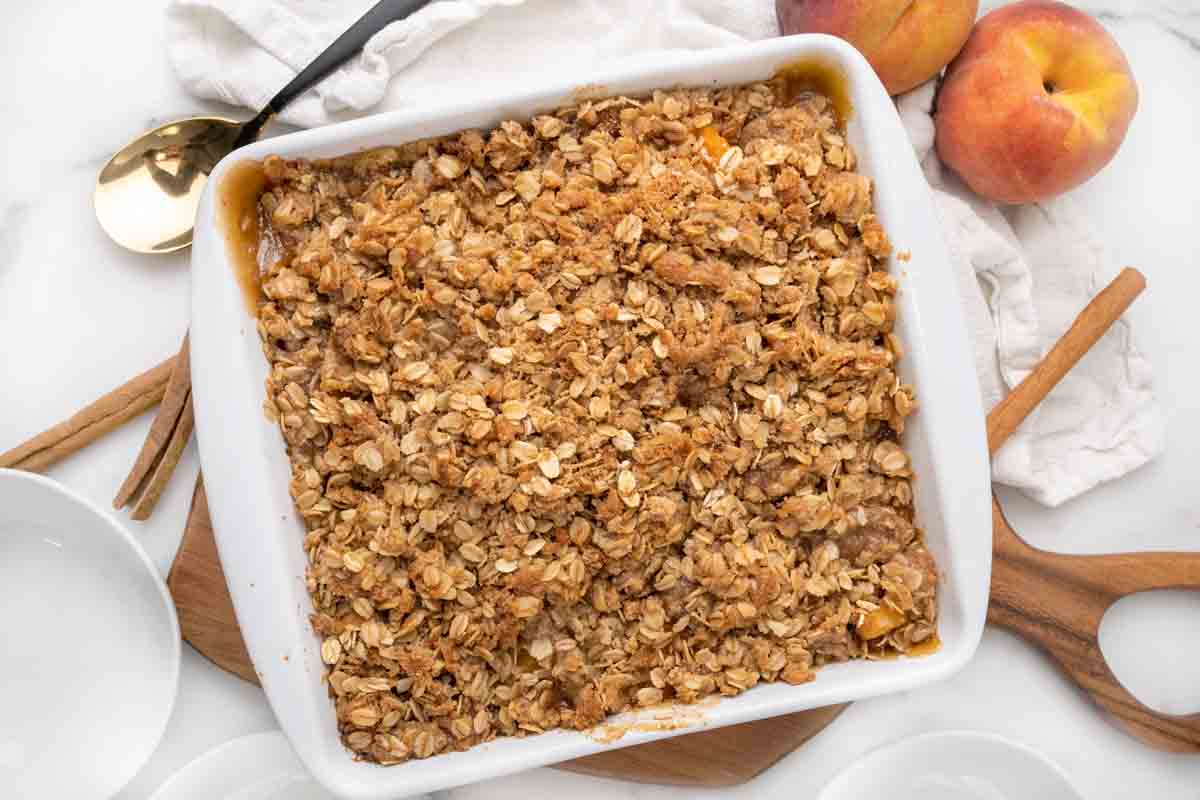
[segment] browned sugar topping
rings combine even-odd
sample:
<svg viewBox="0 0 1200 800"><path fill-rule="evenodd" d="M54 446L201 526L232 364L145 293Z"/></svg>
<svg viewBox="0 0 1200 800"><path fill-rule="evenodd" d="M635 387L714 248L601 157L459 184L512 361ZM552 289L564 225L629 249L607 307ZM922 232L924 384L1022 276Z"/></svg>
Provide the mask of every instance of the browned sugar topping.
<svg viewBox="0 0 1200 800"><path fill-rule="evenodd" d="M916 403L893 369L902 350L893 332L896 284L885 268L890 245L872 210L872 183L862 175L824 97L809 94L785 103L770 84L725 89L657 92L650 98L585 102L533 119L323 162L268 160L260 209L280 256L264 275L259 327L270 366L266 405L286 439L292 466L291 492L306 524L313 617L344 742L362 757L387 764L558 727L581 729L633 707L738 693L763 681L806 682L822 664L894 654L934 641L936 568L913 522L910 462L897 439Z"/></svg>

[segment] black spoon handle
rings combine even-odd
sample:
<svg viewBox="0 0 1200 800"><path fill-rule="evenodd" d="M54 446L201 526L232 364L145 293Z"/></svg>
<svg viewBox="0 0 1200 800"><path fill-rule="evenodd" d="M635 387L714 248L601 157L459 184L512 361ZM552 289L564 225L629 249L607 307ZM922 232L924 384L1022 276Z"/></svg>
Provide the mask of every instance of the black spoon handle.
<svg viewBox="0 0 1200 800"><path fill-rule="evenodd" d="M268 120L304 92L320 81L362 49L371 37L392 22L406 18L427 5L432 0L382 0L367 12L272 98L256 117L244 124L234 146L239 147L255 140Z"/></svg>

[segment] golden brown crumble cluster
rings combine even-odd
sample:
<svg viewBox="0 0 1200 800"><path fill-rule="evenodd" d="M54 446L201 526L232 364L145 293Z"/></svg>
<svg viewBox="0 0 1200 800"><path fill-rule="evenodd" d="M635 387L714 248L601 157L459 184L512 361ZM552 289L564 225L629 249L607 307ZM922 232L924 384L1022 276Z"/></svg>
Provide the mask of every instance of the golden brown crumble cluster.
<svg viewBox="0 0 1200 800"><path fill-rule="evenodd" d="M807 682L821 664L905 652L934 642L936 567L913 523L910 460L896 441L915 399L893 370L901 348L893 333L895 284L884 263L891 246L872 212L872 192L822 95L780 99L773 85L761 84L722 90L683 90L581 103L532 120L320 162L268 159L261 211L278 258L264 274L259 326L270 368L267 408L283 430L292 463L291 493L307 525L308 583L340 728L346 745L364 758L388 764L558 727L584 729L623 709L741 692L763 681Z"/></svg>

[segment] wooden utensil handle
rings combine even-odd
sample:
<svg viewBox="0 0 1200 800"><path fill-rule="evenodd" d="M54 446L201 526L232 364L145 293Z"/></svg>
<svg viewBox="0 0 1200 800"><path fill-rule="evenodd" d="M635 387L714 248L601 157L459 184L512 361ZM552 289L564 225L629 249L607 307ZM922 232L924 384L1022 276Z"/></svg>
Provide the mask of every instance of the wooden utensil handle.
<svg viewBox="0 0 1200 800"><path fill-rule="evenodd" d="M1094 576L1097 582L1097 591L1108 593L1111 599L1110 603L1129 595L1145 591L1168 589L1181 589L1200 590L1200 552L1171 552L1163 551L1094 555L1070 555L1050 554L1052 559L1067 563L1071 572Z"/></svg>
<svg viewBox="0 0 1200 800"><path fill-rule="evenodd" d="M1071 326L1027 377L988 414L987 431L989 453L994 454L1032 411L1121 315L1144 289L1146 285L1145 277L1134 268L1125 268L1107 287L1094 297L1077 317Z"/></svg>
<svg viewBox="0 0 1200 800"><path fill-rule="evenodd" d="M1050 553L1029 546L1014 533L993 497L994 555L988 621L1009 629L1050 653L1068 677L1080 686L1128 732L1151 746L1174 752L1200 752L1200 714L1178 716L1157 712L1138 701L1116 678L1107 663L1099 643L1099 628L1105 612L1117 599L1140 591L1168 588L1200 589L1200 553L1149 553L1102 555L1071 555Z"/></svg>
<svg viewBox="0 0 1200 800"><path fill-rule="evenodd" d="M1124 597L1146 591L1169 589L1200 590L1200 552L1145 552L1091 555L1064 554L1045 551L1030 546L1014 532L993 496L993 561L992 604L1010 608L1037 605L1036 619L1049 620L1064 616L1079 620L1083 626L1097 630L1104 614L1112 604ZM1036 590L1034 583L1045 588Z"/></svg>

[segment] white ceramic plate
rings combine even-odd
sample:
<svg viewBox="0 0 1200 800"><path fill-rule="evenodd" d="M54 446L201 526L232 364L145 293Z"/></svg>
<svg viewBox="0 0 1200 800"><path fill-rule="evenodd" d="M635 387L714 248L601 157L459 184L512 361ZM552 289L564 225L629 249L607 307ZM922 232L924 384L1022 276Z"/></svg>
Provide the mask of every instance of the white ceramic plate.
<svg viewBox="0 0 1200 800"><path fill-rule="evenodd" d="M129 781L157 747L173 708L177 689L181 644L174 606L157 569L131 535L111 517L50 479L24 472L0 469L0 585L3 589L4 630L0 638L0 790L3 797L66 800L110 797Z"/></svg>
<svg viewBox="0 0 1200 800"><path fill-rule="evenodd" d="M929 190L890 98L863 57L843 41L827 36L797 36L708 51L659 53L588 74L553 78L550 86L516 87L509 96L387 113L267 140L237 151L215 168L199 210L192 256L192 367L198 440L217 543L247 648L282 729L311 774L337 794L363 800L430 791L661 738L917 687L947 677L965 664L975 651L983 629L991 560L989 477L982 409L956 283ZM927 658L841 664L823 669L815 681L801 686L765 685L699 709L682 710L675 726L643 724L615 741L599 741L585 733L558 731L521 739L509 738L459 752L385 768L354 761L340 743L315 635L310 631L302 526L288 494L289 466L281 435L261 412L267 365L217 223L217 188L231 165L272 154L294 157L330 156L473 128L490 128L507 118L523 118L577 100L581 86L611 94L640 95L662 87L736 85L765 79L798 60L818 60L844 73L854 110L847 129L864 172L876 180L876 208L897 250L911 252L911 260L891 265L900 282L898 331L909 355L900 363L901 374L916 387L921 409L909 425L904 440L919 479L913 483L918 516L941 570L939 652Z"/></svg>
<svg viewBox="0 0 1200 800"><path fill-rule="evenodd" d="M945 731L905 739L874 751L849 767L823 789L818 800L994 800L1083 800L1083 796L1074 788L1061 768L1027 746L988 733L965 731Z"/></svg>
<svg viewBox="0 0 1200 800"><path fill-rule="evenodd" d="M335 800L305 770L281 732L274 731L240 737L218 746L195 759L173 776L154 793L150 800Z"/></svg>

